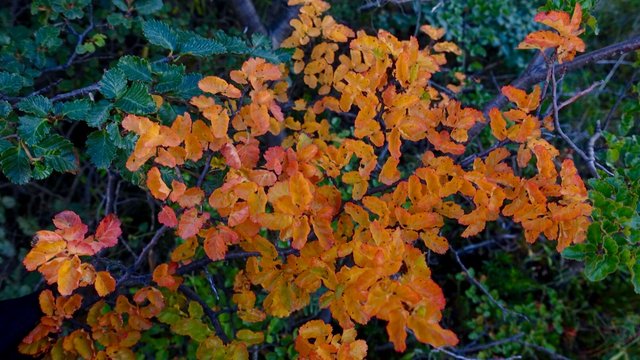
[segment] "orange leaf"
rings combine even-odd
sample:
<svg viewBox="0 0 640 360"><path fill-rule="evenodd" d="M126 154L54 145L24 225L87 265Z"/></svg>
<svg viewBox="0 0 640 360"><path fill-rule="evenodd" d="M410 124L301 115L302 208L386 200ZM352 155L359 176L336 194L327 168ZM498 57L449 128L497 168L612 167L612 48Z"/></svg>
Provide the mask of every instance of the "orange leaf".
<svg viewBox="0 0 640 360"><path fill-rule="evenodd" d="M201 204L204 197L204 191L198 187L191 187L184 192L178 199L178 204L183 208L187 208L194 207Z"/></svg>
<svg viewBox="0 0 640 360"><path fill-rule="evenodd" d="M502 93L512 102L516 104L518 108L527 113L530 113L537 109L540 103L541 89L539 85L534 86L533 90L529 95L525 91L509 85L502 87Z"/></svg>
<svg viewBox="0 0 640 360"><path fill-rule="evenodd" d="M160 171L157 167L152 167L147 173L147 177L146 184L152 195L157 199L161 200L165 200L169 196L170 190L162 179Z"/></svg>
<svg viewBox="0 0 640 360"><path fill-rule="evenodd" d="M449 244L447 239L443 237L438 235L438 229L431 229L433 230L428 230L421 233L420 236L423 241L428 248L433 251L439 254L445 254L449 248Z"/></svg>
<svg viewBox="0 0 640 360"><path fill-rule="evenodd" d="M70 295L79 285L80 280L82 275L80 268L81 264L80 259L76 256L74 256L70 259L65 259L60 266L58 273L58 290L61 295L66 296Z"/></svg>
<svg viewBox="0 0 640 360"><path fill-rule="evenodd" d="M289 191L294 204L301 209L306 209L309 205L313 199L313 185L304 176L301 172L296 172L289 180Z"/></svg>
<svg viewBox="0 0 640 360"><path fill-rule="evenodd" d="M393 157L389 157L385 163L379 175L379 181L386 185L390 185L400 179L401 175L397 167L400 161Z"/></svg>
<svg viewBox="0 0 640 360"><path fill-rule="evenodd" d="M159 285L167 288L173 291L176 291L184 279L178 276L173 276L177 267L177 263L164 263L159 265L154 269L153 276L153 281Z"/></svg>
<svg viewBox="0 0 640 360"><path fill-rule="evenodd" d="M100 244L98 249L96 251L106 248L114 246L117 244L118 238L122 233L121 227L121 223L115 214L110 214L105 216L99 224L96 230L95 236L95 240Z"/></svg>
<svg viewBox="0 0 640 360"><path fill-rule="evenodd" d="M195 236L187 239L181 244L176 247L172 252L170 258L172 262L177 262L189 260L194 256L199 244Z"/></svg>
<svg viewBox="0 0 640 360"><path fill-rule="evenodd" d="M78 215L72 211L67 210L59 213L53 218L53 222L55 226L59 229L58 233L67 241L82 241L84 238L88 230L88 228L82 221Z"/></svg>
<svg viewBox="0 0 640 360"><path fill-rule="evenodd" d="M95 288L99 296L103 297L115 290L116 281L115 280L108 271L100 271L96 273Z"/></svg>
<svg viewBox="0 0 640 360"><path fill-rule="evenodd" d="M426 34L433 40L438 40L443 37L445 33L445 29L443 28L436 28L431 26L427 24L420 26L420 30Z"/></svg>
<svg viewBox="0 0 640 360"><path fill-rule="evenodd" d="M159 213L158 215L158 219L159 223L171 228L175 228L178 224L178 219L177 221L176 215L173 209L169 206L165 205Z"/></svg>
<svg viewBox="0 0 640 360"><path fill-rule="evenodd" d="M413 312L407 321L407 325L414 333L416 337L420 342L428 344L434 347L451 346L457 345L459 341L455 334L452 331L443 329L438 322L440 321L441 317L440 309L433 306L421 306Z"/></svg>
<svg viewBox="0 0 640 360"><path fill-rule="evenodd" d="M41 241L39 240L35 247L25 256L23 263L28 271L34 271L41 265L47 262L66 249L66 243L60 236L60 240L48 241ZM44 232L40 231L37 234Z"/></svg>
<svg viewBox="0 0 640 360"><path fill-rule="evenodd" d="M507 123L500 111L496 108L492 108L489 113L490 119L491 119L490 124L491 129L495 138L501 141L507 137L507 128L506 130Z"/></svg>
<svg viewBox="0 0 640 360"><path fill-rule="evenodd" d="M204 243L204 248L205 252L210 259L214 261L222 260L225 258L228 248L227 237L217 229L213 228L208 230Z"/></svg>
<svg viewBox="0 0 640 360"><path fill-rule="evenodd" d="M181 238L186 239L196 235L210 216L209 213L204 213L200 216L198 216L198 210L195 208L190 208L183 213L180 217L178 227L176 232Z"/></svg>
<svg viewBox="0 0 640 360"><path fill-rule="evenodd" d="M236 147L229 143L226 143L220 150L228 166L229 166L235 169L240 169L242 166L242 164Z"/></svg>

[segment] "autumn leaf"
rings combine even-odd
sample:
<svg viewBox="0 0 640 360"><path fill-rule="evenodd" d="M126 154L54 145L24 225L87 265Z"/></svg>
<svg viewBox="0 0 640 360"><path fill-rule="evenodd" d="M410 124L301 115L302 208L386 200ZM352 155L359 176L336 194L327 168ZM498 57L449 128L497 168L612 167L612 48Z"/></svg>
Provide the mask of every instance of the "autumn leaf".
<svg viewBox="0 0 640 360"><path fill-rule="evenodd" d="M201 215L198 214L198 210L195 208L189 208L183 212L183 213L180 217L177 230L176 232L181 238L186 239L195 236L200 230L204 224L210 217L209 213L204 213Z"/></svg>
<svg viewBox="0 0 640 360"><path fill-rule="evenodd" d="M568 13L561 11L540 12L535 16L534 20L555 29L558 33L544 30L528 34L524 41L518 45L518 49L539 49L543 51L548 48L557 48L558 58L559 64L567 60L572 60L577 52L585 52L585 46L584 41L577 36L585 31L579 27L582 20L582 9L580 3L576 2L572 18L570 18Z"/></svg>
<svg viewBox="0 0 640 360"><path fill-rule="evenodd" d="M401 175L397 167L399 163L399 161L393 157L389 157L383 166L379 176L379 181L386 185L391 185L398 180L399 180Z"/></svg>
<svg viewBox="0 0 640 360"><path fill-rule="evenodd" d="M80 260L77 256L73 256L72 258L64 260L61 264L58 271L58 290L61 295L67 296L71 294L79 285L80 279L82 275L82 271L80 269Z"/></svg>
<svg viewBox="0 0 640 360"><path fill-rule="evenodd" d="M115 280L108 271L100 271L96 273L95 288L99 296L103 297L115 290L116 281Z"/></svg>
<svg viewBox="0 0 640 360"><path fill-rule="evenodd" d="M173 209L167 205L163 205L162 209L158 214L158 220L161 224L171 228L176 228L174 227L178 226L178 221L175 213Z"/></svg>
<svg viewBox="0 0 640 360"><path fill-rule="evenodd" d="M170 194L170 190L163 180L160 172L157 167L151 167L147 174L146 184L152 195L157 199L161 200L165 200Z"/></svg>
<svg viewBox="0 0 640 360"><path fill-rule="evenodd" d="M540 103L541 89L539 85L534 86L533 90L529 95L523 90L517 88L510 85L502 87L501 91L511 102L515 103L518 108L527 113L530 113L537 109Z"/></svg>
<svg viewBox="0 0 640 360"><path fill-rule="evenodd" d="M172 262L173 263L164 263L159 265L154 269L152 278L154 282L161 286L165 287L173 291L176 291L182 282L184 280L179 276L174 276L177 264Z"/></svg>
<svg viewBox="0 0 640 360"><path fill-rule="evenodd" d="M119 237L122 233L120 221L115 214L109 214L102 219L97 228L95 234L95 239L99 244L99 249L111 247L116 245Z"/></svg>

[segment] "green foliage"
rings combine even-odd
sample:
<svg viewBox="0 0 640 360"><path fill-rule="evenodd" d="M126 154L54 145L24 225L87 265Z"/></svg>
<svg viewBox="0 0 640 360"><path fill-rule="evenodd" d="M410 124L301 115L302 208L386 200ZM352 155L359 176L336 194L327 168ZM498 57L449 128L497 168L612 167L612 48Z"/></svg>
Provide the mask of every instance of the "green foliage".
<svg viewBox="0 0 640 360"><path fill-rule="evenodd" d="M197 71L201 68L208 71L207 63L216 64L222 56L260 56L275 62L286 61L290 55L287 51L273 50L269 39L262 36L247 38L227 34L220 30L208 30L212 37L180 29L177 25L153 17L163 17L163 0L109 1L92 4L87 0L38 0L31 5L32 27L10 25L15 19L0 17L0 59L0 116L6 120L1 129L3 137L0 141L0 170L11 182L23 184L33 179L45 179L55 171L64 172L77 170L77 165L87 159L101 169L114 164L122 165L126 159L124 140L113 131L124 113L145 115L157 113L160 117L174 118L177 111L190 98L201 93L196 84L203 77ZM134 39L146 45L110 62L91 60L104 48L125 48L127 39ZM72 124L79 121L99 130L72 143L65 137ZM202 66L185 66L194 56L202 60ZM74 152L72 144L86 144L86 151ZM159 108L151 95L158 95L157 101L165 103ZM53 74L61 79L48 84Z"/></svg>
<svg viewBox="0 0 640 360"><path fill-rule="evenodd" d="M613 176L599 179L593 179L588 183L591 187L590 195L594 208L592 216L594 221L589 229L586 242L566 249L563 255L568 258L585 262L585 274L590 281L600 281L610 274L620 270L629 274L636 292L640 294L640 250L637 245L640 241L640 233L637 229L640 225L640 143L635 135L618 138L610 134L606 137L610 148L606 154L607 163L615 168L617 173ZM621 122L622 127L628 126Z"/></svg>

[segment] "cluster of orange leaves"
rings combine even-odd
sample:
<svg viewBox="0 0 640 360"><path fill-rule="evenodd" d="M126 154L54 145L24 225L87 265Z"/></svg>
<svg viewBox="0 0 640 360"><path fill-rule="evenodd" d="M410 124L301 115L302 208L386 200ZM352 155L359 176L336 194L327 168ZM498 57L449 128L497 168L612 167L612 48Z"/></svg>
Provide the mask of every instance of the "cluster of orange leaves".
<svg viewBox="0 0 640 360"><path fill-rule="evenodd" d="M54 217L53 221L56 231L42 230L38 231L35 236L35 245L25 258L23 262L28 271L38 270L44 277L48 284L57 283L58 291L61 295L70 295L76 288L94 284L97 294L104 296L112 292L115 288L115 281L108 271L96 271L92 264L82 262L80 257L94 255L105 248L115 246L121 233L120 222L116 216L112 214L106 216L99 224L94 235L86 236L88 228L82 221L78 215L71 211L63 211Z"/></svg>
<svg viewBox="0 0 640 360"><path fill-rule="evenodd" d="M585 51L585 43L579 36L585 30L580 27L582 20L582 9L580 3L576 2L573 14L570 18L568 13L561 11L557 11L541 12L535 16L534 21L538 22L553 28L556 32L546 30L538 31L528 34L524 41L519 44L518 49L538 49L542 51L552 48L556 50L557 58L559 62L570 61L575 57L576 53Z"/></svg>
<svg viewBox="0 0 640 360"><path fill-rule="evenodd" d="M490 126L497 140L519 144L517 166L526 169L534 156L537 173L531 178L520 177L505 160L513 155L507 148L500 146L465 169L454 160L464 152L470 128L487 120L480 111L466 107L430 85L430 80L446 62L447 54L460 55L457 45L441 40L445 31L426 25L420 28L432 41L422 49L415 37L402 41L382 29L375 36L353 31L324 13L330 6L322 0L291 0L289 5L301 5L299 17L291 22L294 32L281 46L294 49L293 74L303 74L303 82L318 95L311 101L290 98L288 69L257 58L249 59L226 80L215 76L204 77L198 85L204 94L191 99L192 111L178 116L169 127L151 118L129 115L122 121L123 129L140 136L126 166L131 171L146 169L146 185L152 196L164 204L157 220L182 239L167 262L156 267L151 278L158 286L176 292L184 281L179 269L193 261L200 247L211 261L226 260L230 247L254 254L235 278L232 301L237 305L237 316L247 323L259 323L269 316L287 317L318 299L344 331L334 336L332 326L314 320L300 327L295 345L303 358L365 358L368 346L356 337L355 324L367 324L373 317L386 321L389 338L397 352L405 351L408 331L419 341L436 347L456 345L457 335L439 325L446 300L441 289L433 280L421 246L441 255L447 252L450 244L441 231L447 221L464 225L463 238L479 234L490 221L506 215L523 226L527 241L534 242L542 234L558 243L558 250L584 239L590 211L585 187L571 160L564 160L557 171L558 151L542 137L541 127L554 130L549 118L542 121L533 114L540 105L540 88L530 93L508 86L501 89L515 106L504 113L494 108L490 113ZM78 330L57 343L67 352L97 355L91 338L110 351L130 355L130 349L160 310L183 314L168 323L176 333L187 335L200 344L199 356L218 348L229 356L245 357L246 347L264 341L263 333L240 330L229 347L200 319L202 311L192 302L186 316L184 299L166 305L160 292L149 286L134 296L135 305L120 295L113 310L102 300L91 307L89 321L93 334ZM51 284L57 280L60 294L69 295L79 286L92 283L88 264L81 264L78 256L93 255L103 247L115 245L115 237L120 236L118 220L109 215L99 226L95 236L85 239L78 217L65 213L54 221L59 230L38 232L38 244L24 262L30 270L39 269ZM561 38L555 46L540 45L538 32L528 36L524 43L559 48L559 60L566 60L580 48L572 37L578 34L580 6L567 24L565 13L553 12L535 18L559 30ZM222 186L206 191L197 175L183 178L179 170L187 165L225 175ZM403 150L421 144L430 146L419 159L420 165L402 175ZM353 135L340 136L332 131L327 115L332 113L353 121ZM54 331L74 311L45 311ZM265 134L288 134L279 146L268 147L260 141ZM100 297L114 289L113 281L103 291L95 280ZM291 246L285 254L272 239ZM71 281L63 270L72 267L76 273ZM31 344L41 331L24 340ZM267 295L258 302L257 290ZM473 206L460 206L460 198ZM283 103L292 111L285 116ZM108 238L101 229L112 229Z"/></svg>

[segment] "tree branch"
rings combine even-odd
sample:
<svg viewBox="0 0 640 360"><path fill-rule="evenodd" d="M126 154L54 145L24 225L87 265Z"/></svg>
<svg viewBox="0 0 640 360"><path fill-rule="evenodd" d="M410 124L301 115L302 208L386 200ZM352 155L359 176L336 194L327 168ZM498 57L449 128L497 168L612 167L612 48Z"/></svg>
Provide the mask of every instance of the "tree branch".
<svg viewBox="0 0 640 360"><path fill-rule="evenodd" d="M250 0L233 0L235 1L224 2L230 5L233 9L242 25L246 27L250 33L256 33L267 34L267 31L260 18L258 14L252 1Z"/></svg>
<svg viewBox="0 0 640 360"><path fill-rule="evenodd" d="M180 285L179 289L185 296L191 300L195 301L201 305L205 313L211 322L214 327L216 334L225 344L229 343L229 339L223 329L217 317L218 314L212 310L196 292L190 288L184 285Z"/></svg>
<svg viewBox="0 0 640 360"><path fill-rule="evenodd" d="M617 56L640 49L640 36L635 36L631 38L582 55L577 57L572 61L559 64L554 68L554 74L562 74L579 69L601 60ZM520 89L526 90L535 84L544 80L547 76L547 70L537 61L533 61L521 76L512 82L511 85ZM491 108L502 108L508 103L508 99L500 92L496 97L486 104L483 109L486 119ZM469 138L467 142L471 141L483 130L487 123L477 123L473 128L469 130Z"/></svg>

